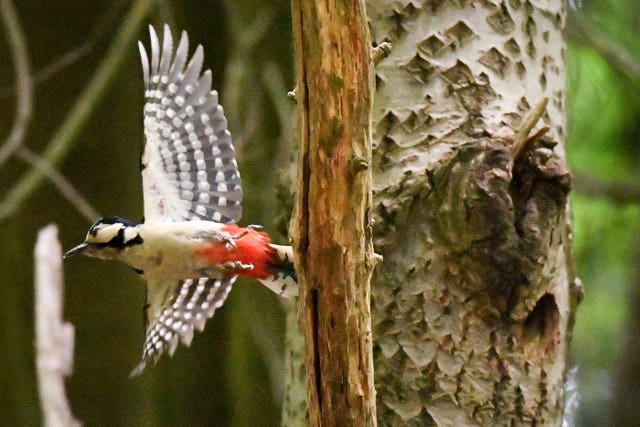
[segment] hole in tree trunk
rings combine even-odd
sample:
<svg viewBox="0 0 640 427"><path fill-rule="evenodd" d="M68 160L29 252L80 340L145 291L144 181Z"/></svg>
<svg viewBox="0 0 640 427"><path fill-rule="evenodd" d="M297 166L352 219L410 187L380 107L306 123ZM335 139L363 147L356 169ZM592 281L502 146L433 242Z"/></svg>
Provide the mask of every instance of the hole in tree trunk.
<svg viewBox="0 0 640 427"><path fill-rule="evenodd" d="M527 318L524 324L526 336L529 340L537 342L540 347L546 351L552 350L558 344L559 336L559 311L554 296L548 293L541 297L533 310Z"/></svg>

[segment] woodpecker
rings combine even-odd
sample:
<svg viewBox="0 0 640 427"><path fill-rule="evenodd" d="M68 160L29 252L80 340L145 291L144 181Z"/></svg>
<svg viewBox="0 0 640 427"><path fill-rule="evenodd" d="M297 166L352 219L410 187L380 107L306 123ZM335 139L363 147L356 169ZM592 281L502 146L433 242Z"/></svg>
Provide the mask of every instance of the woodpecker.
<svg viewBox="0 0 640 427"><path fill-rule="evenodd" d="M161 48L155 29L150 25L150 58L142 42L138 43L141 58L145 89L144 122L145 142L140 164L144 199L144 220L139 223L120 217L104 217L91 226L83 242L65 253L65 258L80 254L102 259L122 261L132 267L146 282L146 299L144 313L146 332L141 363L131 372L132 377L142 373L150 359L156 362L163 353L173 354L179 342L189 347L195 329L202 331L206 322L224 302L236 278L242 276L254 278L279 295L289 298L297 295L298 291L292 248L271 243L270 237L257 226L241 227L235 224L241 217L242 188L233 145L225 116L216 91L211 89L211 70L201 72L204 51L199 44L188 63L188 35L183 31L175 52L170 28L165 24Z"/></svg>

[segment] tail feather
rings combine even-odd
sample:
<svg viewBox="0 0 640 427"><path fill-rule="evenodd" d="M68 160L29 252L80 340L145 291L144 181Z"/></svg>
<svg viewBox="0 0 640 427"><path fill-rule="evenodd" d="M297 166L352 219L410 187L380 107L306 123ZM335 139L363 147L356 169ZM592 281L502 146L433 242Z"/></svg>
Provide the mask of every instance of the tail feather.
<svg viewBox="0 0 640 427"><path fill-rule="evenodd" d="M274 292L283 297L287 298L291 298L298 295L298 287L297 276L293 262L293 251L291 246L287 246L268 244L273 251L273 255L268 263L268 269L271 274L269 277L258 280L264 285Z"/></svg>

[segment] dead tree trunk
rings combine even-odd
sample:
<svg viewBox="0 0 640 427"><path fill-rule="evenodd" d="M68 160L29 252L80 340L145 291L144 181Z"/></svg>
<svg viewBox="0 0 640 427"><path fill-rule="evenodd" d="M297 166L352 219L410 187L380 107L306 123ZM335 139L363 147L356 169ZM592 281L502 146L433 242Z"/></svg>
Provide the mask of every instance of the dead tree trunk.
<svg viewBox="0 0 640 427"><path fill-rule="evenodd" d="M370 222L371 190L371 108L372 76L370 68L370 40L363 0L329 2L294 0L292 4L297 68L297 96L299 113L300 145L297 200L292 230L298 275L301 283L301 315L305 337L310 422L315 426L372 426L376 424L375 395L373 384L369 298L369 286L373 257Z"/></svg>
<svg viewBox="0 0 640 427"><path fill-rule="evenodd" d="M391 41L392 53L377 66L374 112L374 245L384 258L372 281L374 350L379 423L383 425L561 425L563 408L563 387L567 365L567 350L580 291L571 266L571 226L567 198L571 179L565 167L564 12L563 0L535 1L400 1L368 0L368 10L374 42ZM534 130L536 105L543 121ZM542 99L550 99L546 110Z"/></svg>

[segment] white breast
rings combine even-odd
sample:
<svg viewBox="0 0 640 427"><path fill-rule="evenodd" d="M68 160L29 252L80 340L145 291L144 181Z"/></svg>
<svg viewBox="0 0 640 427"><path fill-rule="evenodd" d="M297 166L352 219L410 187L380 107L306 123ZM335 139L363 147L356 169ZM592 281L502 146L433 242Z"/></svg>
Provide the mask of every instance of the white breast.
<svg viewBox="0 0 640 427"><path fill-rule="evenodd" d="M206 268L207 264L203 259L193 256L195 251L214 241L224 241L224 237L231 237L220 230L225 224L209 221L185 221L183 222L155 222L139 225L139 232L144 243L126 248L122 254L123 260L133 267L143 271L143 277L147 280L180 280L190 278L197 278L202 276L201 270Z"/></svg>

